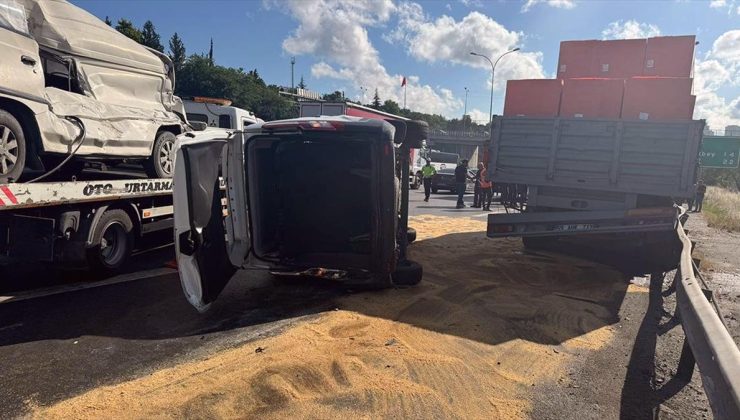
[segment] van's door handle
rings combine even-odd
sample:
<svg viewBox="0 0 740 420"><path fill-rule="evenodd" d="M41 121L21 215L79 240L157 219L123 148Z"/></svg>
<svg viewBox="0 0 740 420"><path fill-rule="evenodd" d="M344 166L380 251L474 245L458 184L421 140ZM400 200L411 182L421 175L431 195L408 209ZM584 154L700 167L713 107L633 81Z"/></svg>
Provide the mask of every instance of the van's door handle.
<svg viewBox="0 0 740 420"><path fill-rule="evenodd" d="M27 65L34 66L36 65L37 61L32 57L26 55L22 55L21 58L21 62Z"/></svg>

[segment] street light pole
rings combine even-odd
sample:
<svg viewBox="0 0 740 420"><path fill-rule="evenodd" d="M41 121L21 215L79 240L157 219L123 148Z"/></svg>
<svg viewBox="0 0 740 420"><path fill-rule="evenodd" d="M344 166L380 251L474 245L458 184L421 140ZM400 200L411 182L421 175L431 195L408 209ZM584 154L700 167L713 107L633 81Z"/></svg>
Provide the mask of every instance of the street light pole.
<svg viewBox="0 0 740 420"><path fill-rule="evenodd" d="M295 60L295 56L291 57L291 88L293 93L295 93L294 76L294 66L296 61Z"/></svg>
<svg viewBox="0 0 740 420"><path fill-rule="evenodd" d="M463 118L463 132L465 129L465 118L467 114L467 105L468 95L469 89L466 87L464 87L465 93L464 111Z"/></svg>
<svg viewBox="0 0 740 420"><path fill-rule="evenodd" d="M487 56L473 52L470 52L471 55L478 56L486 59L491 65L492 70L491 89L490 101L489 116L489 124L492 124L492 118L493 114L492 111L494 88L494 84L495 68L499 61L506 55L521 50L517 47L513 49L506 52L499 56L495 62L492 62Z"/></svg>

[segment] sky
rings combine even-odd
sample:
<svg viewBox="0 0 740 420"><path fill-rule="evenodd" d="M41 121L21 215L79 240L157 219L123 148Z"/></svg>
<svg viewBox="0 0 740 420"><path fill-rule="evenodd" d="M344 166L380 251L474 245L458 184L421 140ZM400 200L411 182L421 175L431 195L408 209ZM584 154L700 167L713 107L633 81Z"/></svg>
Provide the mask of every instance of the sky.
<svg viewBox="0 0 740 420"><path fill-rule="evenodd" d="M369 103L377 89L381 100L392 99L403 105L404 95L401 79L407 77L406 102L409 109L459 118L467 111L473 119L482 123L488 120L490 102L491 70L488 61L468 54L472 50L494 59L517 46L521 50L503 57L497 66L494 82L493 113L501 114L507 79L553 78L557 66L559 43L564 40L638 38L659 35L696 35L698 43L695 56L694 91L697 101L694 118L706 118L711 129L720 130L730 124L740 124L740 0L687 1L683 0L624 1L554 0L491 1L477 0L408 1L386 0L265 0L261 1L143 0L71 0L103 20L107 15L114 23L122 17L131 20L139 27L147 20L152 20L165 45L175 31L182 38L188 54L207 52L212 37L214 45L214 58L217 64L249 70L256 68L268 84L291 86L291 57L295 57L295 85L303 77L308 89L323 93L341 90L349 98Z"/></svg>

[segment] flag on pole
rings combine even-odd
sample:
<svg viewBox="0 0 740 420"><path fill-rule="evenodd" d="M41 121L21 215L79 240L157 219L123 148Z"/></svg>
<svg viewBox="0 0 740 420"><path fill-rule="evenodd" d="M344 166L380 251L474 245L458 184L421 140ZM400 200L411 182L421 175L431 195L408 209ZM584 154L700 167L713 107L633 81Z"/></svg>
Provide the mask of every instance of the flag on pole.
<svg viewBox="0 0 740 420"><path fill-rule="evenodd" d="M407 80L405 76L402 77L401 87L402 87L406 86L407 82Z"/></svg>

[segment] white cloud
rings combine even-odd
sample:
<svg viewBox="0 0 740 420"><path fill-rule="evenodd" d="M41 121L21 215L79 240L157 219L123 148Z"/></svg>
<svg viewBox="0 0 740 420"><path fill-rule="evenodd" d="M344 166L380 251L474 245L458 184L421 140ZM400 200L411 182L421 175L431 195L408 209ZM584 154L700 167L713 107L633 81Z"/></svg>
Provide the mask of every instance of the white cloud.
<svg viewBox="0 0 740 420"><path fill-rule="evenodd" d="M367 28L384 25L398 8L389 0L378 0L361 2L334 0L290 0L282 3L268 2L266 6L284 9L298 22L298 26L282 44L284 51L293 55L309 54L321 60L312 66L312 77L329 78L345 81L356 89L364 87L362 102L370 102L376 88L382 100L391 99L402 104L404 94L400 84L402 76L398 74L390 74L382 63L379 53L372 44L368 36ZM451 91L421 84L418 77L414 75L407 75L407 107L422 112L451 115L462 106L462 101L454 96Z"/></svg>
<svg viewBox="0 0 740 420"><path fill-rule="evenodd" d="M566 9L570 9L575 8L576 4L575 0L526 0L525 4L521 7L521 12L524 13L528 12L530 9L538 4L543 3L551 7L558 8Z"/></svg>
<svg viewBox="0 0 740 420"><path fill-rule="evenodd" d="M625 21L620 20L612 22L602 31L602 39L625 39L646 38L660 35L660 30L656 25L638 22L635 20L629 20Z"/></svg>
<svg viewBox="0 0 740 420"><path fill-rule="evenodd" d="M487 112L482 111L478 109L473 109L468 112L468 114L473 122L480 124L487 124L490 120L490 114Z"/></svg>
<svg viewBox="0 0 740 420"><path fill-rule="evenodd" d="M722 8L726 6L727 4L726 0L711 0L710 5L711 8Z"/></svg>
<svg viewBox="0 0 740 420"><path fill-rule="evenodd" d="M395 43L400 42L405 44L408 53L418 60L433 63L439 62L459 64L488 70L492 65L484 58L471 55L471 51L488 56L491 60L495 60L504 53L522 44L524 34L509 30L491 18L476 11L470 13L459 21L445 15L433 20L425 17L420 5L413 3L404 3L399 6L399 27L384 37L387 41ZM539 78L545 77L542 65L542 52L517 52L502 59L496 68L496 87L500 88L506 79Z"/></svg>
<svg viewBox="0 0 740 420"><path fill-rule="evenodd" d="M720 95L719 91L726 87L740 85L740 34L740 30L731 30L720 35L714 42L711 50L703 60L697 60L695 70L695 81L694 86L697 99L695 110L695 118L706 119L710 128L716 130L723 130L727 125L740 124L740 96L733 98L727 98Z"/></svg>

